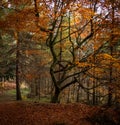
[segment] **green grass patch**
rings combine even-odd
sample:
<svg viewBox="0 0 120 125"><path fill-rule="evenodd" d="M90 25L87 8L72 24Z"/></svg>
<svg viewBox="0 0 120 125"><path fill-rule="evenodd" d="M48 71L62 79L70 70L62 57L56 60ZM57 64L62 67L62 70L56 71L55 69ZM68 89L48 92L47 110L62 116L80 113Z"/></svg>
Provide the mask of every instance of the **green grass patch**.
<svg viewBox="0 0 120 125"><path fill-rule="evenodd" d="M10 89L12 90L7 90L5 93L5 94L10 95L16 95L16 90L14 89Z"/></svg>
<svg viewBox="0 0 120 125"><path fill-rule="evenodd" d="M51 96L47 95L49 96L42 96L38 97L40 96L36 96L32 98L27 98L28 93L29 95L30 89L28 88L25 88L21 89L21 92L22 100L25 101L37 102L44 103L49 103L51 99ZM10 89L12 90L8 90L3 94L7 97L8 95L8 98L15 99L16 99L16 89Z"/></svg>

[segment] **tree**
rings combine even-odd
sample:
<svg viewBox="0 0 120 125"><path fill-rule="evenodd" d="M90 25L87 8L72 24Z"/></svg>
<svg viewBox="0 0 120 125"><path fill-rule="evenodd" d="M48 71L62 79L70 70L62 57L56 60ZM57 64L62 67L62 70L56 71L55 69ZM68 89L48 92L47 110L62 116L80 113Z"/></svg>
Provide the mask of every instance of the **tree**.
<svg viewBox="0 0 120 125"><path fill-rule="evenodd" d="M10 79L14 79L15 67L15 55L14 50L15 52L14 47L14 43L13 45L11 41L8 43L8 39L10 40L12 40L12 36L10 34L3 32L1 32L0 37L0 66L1 64L0 71L0 79L1 79L0 81L5 81Z"/></svg>
<svg viewBox="0 0 120 125"><path fill-rule="evenodd" d="M20 61L21 55L25 57L27 63L27 55L28 57L29 63L26 71L21 70L24 76L23 78L26 79L25 76L32 78L36 80L38 76L30 74L30 70L32 70L35 65L37 68L34 68L34 73L38 72L37 67L43 71L40 65L38 67L38 61L42 59L40 53L45 50L40 49L39 53L36 49L32 48L34 45L31 40L37 41L41 44L46 44L51 54L49 64L45 63L49 66L50 64L50 73L54 86L54 90L51 102L60 102L59 98L62 92L68 87L74 84L86 92L89 100L93 102L93 104L97 104L97 97L103 97L102 93L100 92L100 88L108 90L107 97L109 105L112 99L111 91L114 91L109 89L113 86L114 79L119 79L114 77L115 76L113 72L119 64L119 56L113 56L113 50L117 47L119 40L119 28L115 28L115 24L119 24L117 21L119 13L118 11L119 9L118 7L119 1L115 1L114 6L111 1L91 0L85 1L87 0L69 0L71 1L59 0L56 1L52 0L38 0L30 1L26 0L24 1L10 1L9 6L2 6L3 8L8 10L7 15L3 14L2 20L0 22L0 27L10 31L11 29L14 34L14 38L17 42L17 57L16 68L21 66ZM32 37L29 40L29 44L27 47L21 38L22 37L26 39L27 35ZM34 59L34 65L31 69L31 66ZM77 96L77 100L79 100L80 96ZM26 46L25 51L23 48ZM19 75L18 71L17 69L18 77ZM77 90L79 95L79 89ZM44 62L47 62L45 59ZM104 87L102 86L104 83Z"/></svg>
<svg viewBox="0 0 120 125"><path fill-rule="evenodd" d="M81 49L83 46L85 44L92 38L94 33L93 30L92 21L91 17L95 14L94 13L91 9L88 9L85 7L80 6L80 3L75 2L71 1L65 3L62 1L55 1L57 2L51 1L46 1L41 4L47 8L47 12L50 8L50 12L45 15L46 16L51 17L50 20L49 26L46 30L46 26L44 32L48 32L48 37L46 41L47 46L49 47L53 58L53 61L50 68L50 72L55 88L54 94L52 100L52 102L58 102L60 93L67 87L79 81L77 79L79 76L79 74L83 74L90 69L91 64L87 63L83 63L91 53L87 52L85 54L86 58L82 55L80 59L76 60L77 59L78 51L75 51L79 48ZM74 19L74 14L78 14L77 17L79 16L81 20L79 21L81 22L76 22L79 20ZM35 6L37 15L40 15L40 11L39 13L37 6L38 7L36 2ZM59 44L63 48L59 50L58 51ZM80 11L84 13L80 14L79 13ZM86 15L88 12L90 16ZM37 16L38 19L41 16ZM66 18L68 21L65 22ZM78 23L80 25L77 27ZM75 6L71 5L75 4ZM67 59L65 55L67 55Z"/></svg>
<svg viewBox="0 0 120 125"><path fill-rule="evenodd" d="M22 73L22 71L21 67L23 67L25 62L25 60L23 63L23 58L22 56L24 56L24 57L30 55L27 53L31 53L31 55L35 54L36 53L38 54L39 48L37 48L38 50L26 50L29 48L24 48L25 44L25 42L31 42L28 46L32 43L32 39L36 40L39 32L39 30L36 24L36 16L34 10L33 6L32 8L33 3L32 2L34 1L24 0L26 1L19 0L21 1L9 1L4 3L3 2L1 7L3 10L7 10L7 13L2 14L4 15L0 23L1 28L7 32L10 30L12 31L14 35L13 36L14 40L16 43L16 92L17 100L21 100L20 88L20 84L21 80L23 80L24 82L25 78L24 76L24 81L22 78L25 74ZM44 40L45 36L45 33L41 32L39 36L39 41L41 41L40 39ZM27 38L27 35L29 36L32 38ZM39 61L36 63L40 63ZM41 9L43 9L42 6ZM24 44L23 46L21 45ZM24 55L27 54L29 55ZM31 58L30 56L29 58ZM38 79L38 76L37 77Z"/></svg>
<svg viewBox="0 0 120 125"><path fill-rule="evenodd" d="M20 59L19 61L20 54L20 50L19 46L20 46L19 36L20 28L24 28L20 26L20 23L23 23L20 21L22 21L20 16L23 16L19 14L18 14L22 9L23 7L24 9L24 2L27 3L25 2L29 2L27 1L22 2L24 1L15 2L17 1L12 2L14 1L10 1L6 2L2 1L3 3L1 4L1 8L3 12L3 16L1 20L0 25L1 29L7 31L8 33L11 29L11 33L12 31L14 35L13 36L15 41L16 39L16 98L17 100L21 100L20 85L19 81L20 77L19 66ZM19 18L13 17L17 15L17 16Z"/></svg>

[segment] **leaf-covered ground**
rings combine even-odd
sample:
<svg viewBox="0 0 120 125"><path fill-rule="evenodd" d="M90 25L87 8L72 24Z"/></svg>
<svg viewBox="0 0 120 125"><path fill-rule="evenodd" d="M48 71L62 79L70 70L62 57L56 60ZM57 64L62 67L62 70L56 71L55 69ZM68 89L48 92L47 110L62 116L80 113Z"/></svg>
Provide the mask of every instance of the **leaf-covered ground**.
<svg viewBox="0 0 120 125"><path fill-rule="evenodd" d="M120 113L119 108L112 108L96 106L90 106L83 104L77 103L66 104L62 104L42 103L34 102L16 101L12 101L15 100L15 96L8 93L2 92L0 94L0 125L120 125ZM12 89L15 87L14 86L11 88L11 85L10 87L6 87L5 91L11 89Z"/></svg>
<svg viewBox="0 0 120 125"><path fill-rule="evenodd" d="M108 109L106 109L106 113L104 112L103 114L101 113L104 108L89 106L82 104L61 104L41 103L31 102L17 102L13 101L11 102L4 102L0 103L0 125L119 125L119 117L117 113L112 110ZM103 122L101 121L102 119L103 121Z"/></svg>

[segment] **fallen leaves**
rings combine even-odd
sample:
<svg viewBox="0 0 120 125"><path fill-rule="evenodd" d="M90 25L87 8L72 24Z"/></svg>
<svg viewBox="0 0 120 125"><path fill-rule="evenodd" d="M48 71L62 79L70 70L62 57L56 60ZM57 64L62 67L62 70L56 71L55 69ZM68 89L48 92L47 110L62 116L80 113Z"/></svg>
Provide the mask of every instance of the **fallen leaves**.
<svg viewBox="0 0 120 125"><path fill-rule="evenodd" d="M101 108L96 106L90 106L83 104L78 103L64 104L58 104L46 103L20 102L3 102L5 103L0 103L0 120L1 125L91 125L93 124L91 118L93 119L93 116L97 116L98 119L99 117L98 115L101 110ZM115 120L116 124L117 122L118 124L117 119L115 119L115 112L112 111L114 110L107 110L107 112L105 113L114 114L113 117L111 115L111 119ZM100 114L100 115L102 119L101 112ZM96 124L99 125L99 124L100 123Z"/></svg>

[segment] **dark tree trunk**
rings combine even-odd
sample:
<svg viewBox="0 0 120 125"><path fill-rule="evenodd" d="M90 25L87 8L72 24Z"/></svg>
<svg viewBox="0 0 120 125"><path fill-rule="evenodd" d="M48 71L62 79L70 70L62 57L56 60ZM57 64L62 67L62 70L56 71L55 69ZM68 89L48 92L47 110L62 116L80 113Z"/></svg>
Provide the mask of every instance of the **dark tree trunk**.
<svg viewBox="0 0 120 125"><path fill-rule="evenodd" d="M93 88L93 105L97 104L96 103L96 99L95 101L96 98L96 94L95 96L96 92L95 94L95 88Z"/></svg>
<svg viewBox="0 0 120 125"><path fill-rule="evenodd" d="M108 106L111 106L112 105L113 91L112 85L113 83L112 78L113 80L113 64L111 60L110 61L110 75L109 73L110 77L108 89ZM111 23L112 27L111 34L110 49L110 55L113 56L113 52L114 42L114 34L113 36L114 31L114 27L115 15L115 10L114 5L115 1L113 0L112 3L112 25Z"/></svg>
<svg viewBox="0 0 120 125"><path fill-rule="evenodd" d="M51 102L54 103L59 103L59 101L60 89L57 87L55 87L55 91L53 97L52 95Z"/></svg>
<svg viewBox="0 0 120 125"><path fill-rule="evenodd" d="M16 100L22 100L20 89L19 78L18 73L16 73ZM16 69L16 71L17 71L17 70Z"/></svg>
<svg viewBox="0 0 120 125"><path fill-rule="evenodd" d="M16 100L22 100L20 89L20 82L19 84L20 78L19 80L20 76L19 65L20 61L19 63L20 55L20 50L19 52L20 47L20 44L17 36L17 43L16 47L17 45L16 50ZM18 37L18 34L17 35Z"/></svg>

